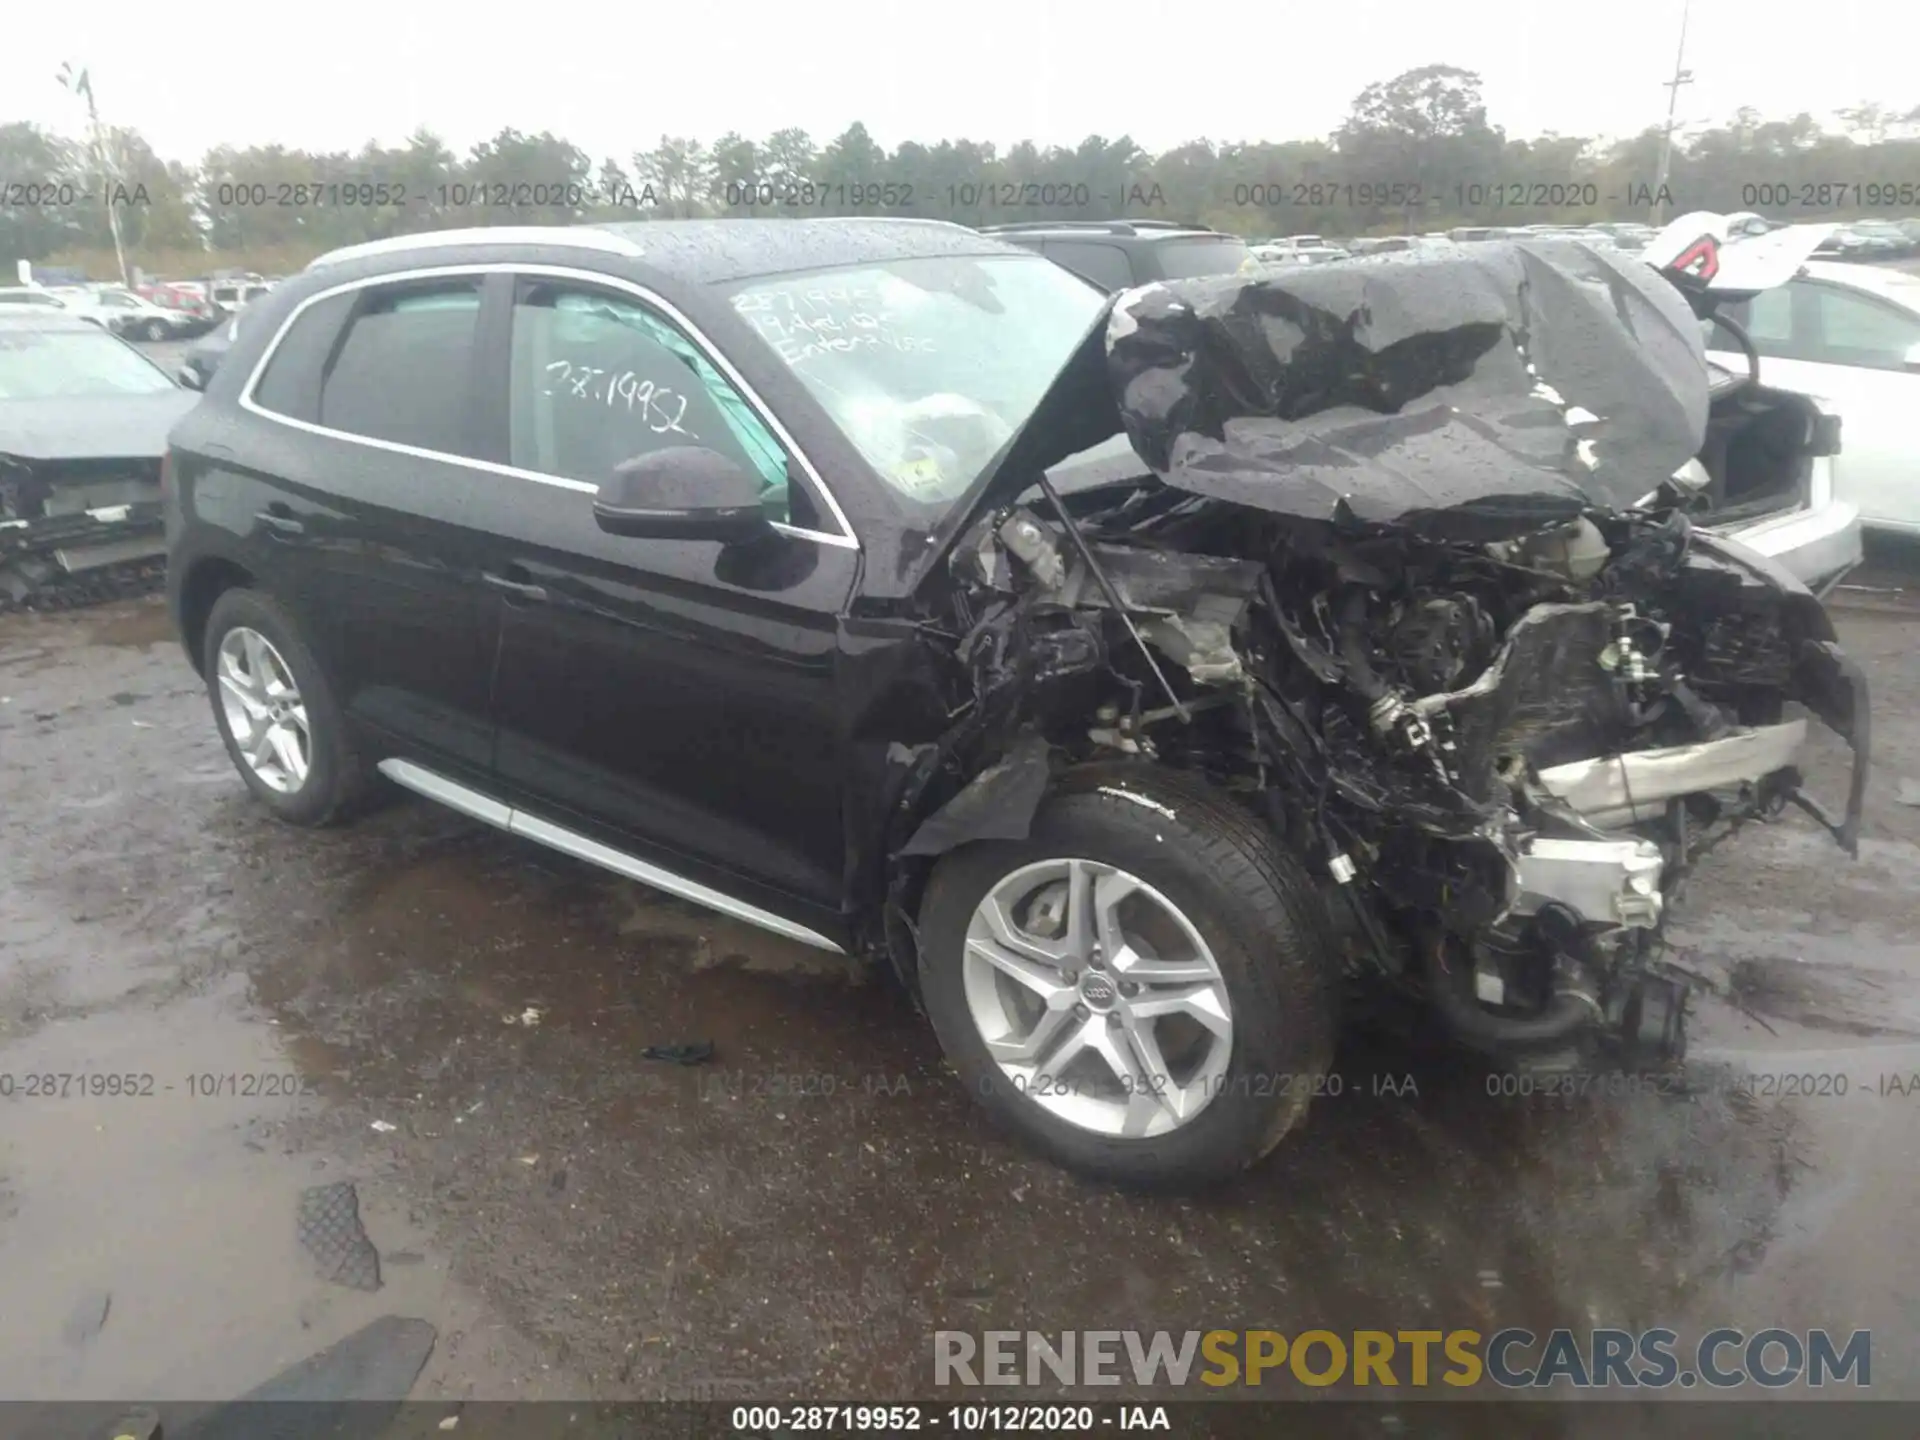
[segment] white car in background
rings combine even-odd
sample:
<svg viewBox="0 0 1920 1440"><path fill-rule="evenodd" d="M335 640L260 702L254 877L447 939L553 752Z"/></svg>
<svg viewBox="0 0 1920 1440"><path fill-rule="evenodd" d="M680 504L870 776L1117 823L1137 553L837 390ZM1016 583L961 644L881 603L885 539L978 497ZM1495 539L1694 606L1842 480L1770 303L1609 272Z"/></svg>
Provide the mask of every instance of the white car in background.
<svg viewBox="0 0 1920 1440"><path fill-rule="evenodd" d="M1722 310L1745 331L1759 357L1765 384L1814 397L1841 416L1841 450L1831 461L1837 498L1856 506L1866 528L1920 535L1920 276L1883 268L1810 260L1794 279ZM1749 360L1726 329L1716 325L1708 333L1709 358L1721 367L1745 374Z"/></svg>
<svg viewBox="0 0 1920 1440"><path fill-rule="evenodd" d="M195 327L195 320L189 313L163 307L119 286L72 286L24 286L0 288L0 306L17 309L59 310L125 338L156 341L173 338Z"/></svg>
<svg viewBox="0 0 1920 1440"><path fill-rule="evenodd" d="M155 342L169 339L193 327L192 318L182 312L168 309L122 287L106 286L92 290L83 304L92 310L84 318L94 319L120 337Z"/></svg>
<svg viewBox="0 0 1920 1440"><path fill-rule="evenodd" d="M9 286L0 288L0 307L7 307L1 313L16 313L23 310L52 311L68 311L71 307L62 299L47 289L35 286Z"/></svg>
<svg viewBox="0 0 1920 1440"><path fill-rule="evenodd" d="M1712 404L1705 450L1673 480L1709 501L1716 522L1710 528L1773 561L1815 592L1823 594L1862 561L1862 520L1857 506L1838 493L1835 464L1850 445L1851 410L1776 375L1773 361L1714 352L1713 334L1728 335L1717 317L1736 316L1805 275L1810 254L1836 227L1829 223L1791 225L1760 235L1735 236L1727 215L1694 211L1671 222L1639 252L1639 258L1664 273L1681 289L1702 325Z"/></svg>

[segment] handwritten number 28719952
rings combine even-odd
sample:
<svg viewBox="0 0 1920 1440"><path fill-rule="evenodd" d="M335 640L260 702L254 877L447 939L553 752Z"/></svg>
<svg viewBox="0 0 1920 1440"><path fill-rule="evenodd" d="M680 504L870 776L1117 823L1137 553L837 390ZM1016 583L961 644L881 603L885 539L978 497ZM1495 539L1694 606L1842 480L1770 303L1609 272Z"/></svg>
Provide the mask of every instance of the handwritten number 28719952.
<svg viewBox="0 0 1920 1440"><path fill-rule="evenodd" d="M677 433L691 440L698 438L681 425L689 402L689 396L643 378L631 370L617 373L558 359L545 367L549 381L544 394L565 396L642 414L647 428L655 434Z"/></svg>

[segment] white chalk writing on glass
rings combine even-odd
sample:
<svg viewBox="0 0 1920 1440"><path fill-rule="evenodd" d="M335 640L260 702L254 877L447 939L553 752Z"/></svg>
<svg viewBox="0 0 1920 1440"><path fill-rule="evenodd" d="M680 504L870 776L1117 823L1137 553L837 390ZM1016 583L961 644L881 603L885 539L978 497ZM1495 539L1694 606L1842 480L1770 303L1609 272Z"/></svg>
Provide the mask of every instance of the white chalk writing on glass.
<svg viewBox="0 0 1920 1440"><path fill-rule="evenodd" d="M555 360L544 366L549 382L543 393L548 396L561 395L641 414L648 429L655 434L675 433L694 441L700 438L682 425L690 401L690 396L642 377L635 371L610 372L602 367L580 365L564 360Z"/></svg>
<svg viewBox="0 0 1920 1440"><path fill-rule="evenodd" d="M828 353L849 354L862 349L887 349L903 354L932 353L936 348L932 339L907 329L882 295L868 287L821 287L793 293L744 294L734 297L735 307L774 347L786 362L793 366Z"/></svg>

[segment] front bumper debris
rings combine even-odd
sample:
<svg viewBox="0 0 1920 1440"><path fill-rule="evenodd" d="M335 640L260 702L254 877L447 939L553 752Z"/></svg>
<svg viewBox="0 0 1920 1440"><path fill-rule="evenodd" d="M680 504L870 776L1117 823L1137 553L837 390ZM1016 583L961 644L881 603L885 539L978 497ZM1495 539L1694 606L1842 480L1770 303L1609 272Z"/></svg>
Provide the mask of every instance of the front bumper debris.
<svg viewBox="0 0 1920 1440"><path fill-rule="evenodd" d="M165 538L156 462L95 462L73 467L31 467L0 462L0 609L64 609L151 590L164 565Z"/></svg>
<svg viewBox="0 0 1920 1440"><path fill-rule="evenodd" d="M1548 904L1564 904L1585 922L1628 928L1650 929L1658 926L1663 912L1662 877L1664 862L1659 848L1650 842L1631 838L1595 841L1537 837L1522 846L1518 859L1520 896L1512 912L1517 916L1534 916Z"/></svg>
<svg viewBox="0 0 1920 1440"><path fill-rule="evenodd" d="M1540 770L1540 785L1591 824L1607 827L1653 822L1663 818L1671 799L1758 781L1792 766L1807 738L1807 721L1800 719L1781 724L1750 729L1715 740L1577 761Z"/></svg>

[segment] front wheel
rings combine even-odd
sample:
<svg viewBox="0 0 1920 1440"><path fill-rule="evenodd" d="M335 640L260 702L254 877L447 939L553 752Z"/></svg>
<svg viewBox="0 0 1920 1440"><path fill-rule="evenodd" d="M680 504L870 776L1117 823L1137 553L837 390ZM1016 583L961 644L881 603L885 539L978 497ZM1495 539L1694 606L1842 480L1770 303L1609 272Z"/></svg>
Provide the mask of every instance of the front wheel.
<svg viewBox="0 0 1920 1440"><path fill-rule="evenodd" d="M145 323L142 332L142 338L150 342L159 342L165 340L168 336L169 330L165 322L155 319Z"/></svg>
<svg viewBox="0 0 1920 1440"><path fill-rule="evenodd" d="M1101 766L1073 772L1042 807L1025 842L977 842L952 853L937 867L920 910L922 990L934 1030L967 1087L1004 1126L1065 1167L1105 1180L1148 1188L1193 1188L1235 1176L1271 1150L1326 1087L1336 1026L1336 967L1311 882L1260 820L1202 781L1142 766Z"/></svg>
<svg viewBox="0 0 1920 1440"><path fill-rule="evenodd" d="M253 794L280 819L302 826L322 826L353 813L368 789L330 685L290 616L270 597L249 589L229 589L213 605L205 635L202 668L220 732L232 760Z"/></svg>

